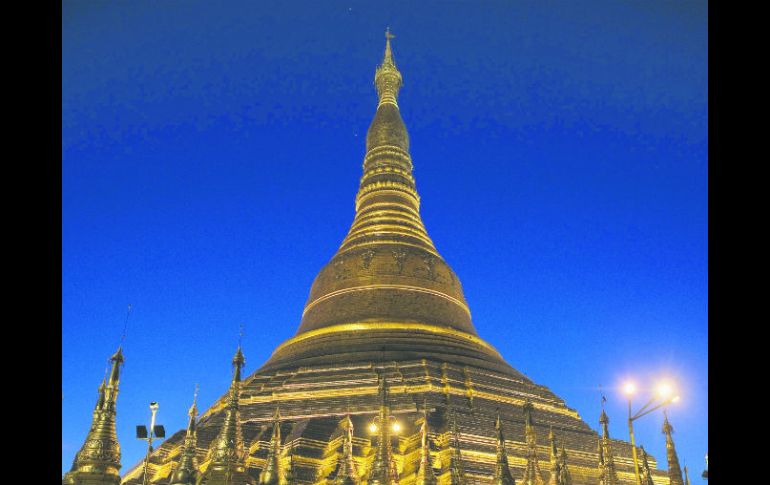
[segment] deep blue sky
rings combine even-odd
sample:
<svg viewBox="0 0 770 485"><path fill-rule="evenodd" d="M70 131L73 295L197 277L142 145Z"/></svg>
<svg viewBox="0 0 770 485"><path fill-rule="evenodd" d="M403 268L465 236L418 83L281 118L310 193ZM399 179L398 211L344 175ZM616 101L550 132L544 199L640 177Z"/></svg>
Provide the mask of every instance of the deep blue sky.
<svg viewBox="0 0 770 485"><path fill-rule="evenodd" d="M475 2L303 2L68 2L63 3L62 90L62 329L63 335L62 470L68 469L85 436L106 360L118 345L127 303L134 305L124 346L126 361L118 407L118 429L125 471L142 458L145 444L134 439L133 426L147 421L149 400L160 401L159 419L171 433L184 426L195 382L201 383L200 404L205 408L226 391L240 323L245 323L244 350L249 374L266 360L274 347L295 333L313 277L334 253L351 223L367 128L377 103L372 74L383 53L385 25L395 33L394 52L405 82L398 102L408 129L423 218L435 244L462 281L477 329L513 366L560 395L596 429L600 410L599 383L607 389L611 434L627 440L624 400L612 387L631 375L642 385L666 375L677 382L683 399L670 412L681 460L700 473L707 448L707 2L506 2L478 7ZM638 441L666 467L660 412L637 422Z"/></svg>

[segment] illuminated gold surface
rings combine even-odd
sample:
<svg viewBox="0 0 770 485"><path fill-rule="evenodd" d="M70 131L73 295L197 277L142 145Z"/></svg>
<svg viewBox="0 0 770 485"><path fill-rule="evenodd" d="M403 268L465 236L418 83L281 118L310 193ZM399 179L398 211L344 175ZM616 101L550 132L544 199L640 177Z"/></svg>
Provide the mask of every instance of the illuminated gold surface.
<svg viewBox="0 0 770 485"><path fill-rule="evenodd" d="M116 485L120 483L119 471L121 467L121 454L115 427L117 398L119 389L120 369L124 362L122 348L118 348L117 352L110 357L111 367L109 378L104 380L99 387L99 396L93 414L92 423L84 443L76 456L71 470L63 478L63 484L70 485Z"/></svg>
<svg viewBox="0 0 770 485"><path fill-rule="evenodd" d="M325 327L371 319L389 321L406 320L452 328L475 335L470 313L458 278L437 251L424 226L419 214L419 196L416 190L409 151L409 137L398 108L397 97L402 84L402 75L396 67L389 39L382 62L374 74L379 101L375 114L367 133L363 172L356 200L356 213L348 233L338 251L327 265L322 268L312 285L297 335Z"/></svg>
<svg viewBox="0 0 770 485"><path fill-rule="evenodd" d="M492 346L477 336L458 278L439 254L419 217L420 199L415 187L407 132L396 102L403 81L387 38L384 59L374 75L379 103L367 135L363 172L355 202L356 215L338 251L314 280L297 334L277 347L266 363L201 415L197 428L197 458L204 475L214 466L208 450L216 448L237 404L244 445L243 473L255 480L268 473L276 485L365 485L398 481L399 485L434 485L465 485L509 484L502 462L517 483L536 460L552 461L543 478L550 480L557 463L568 468L572 483L562 482L555 485L597 485L611 461L615 484L632 485L634 480L630 445L598 435L561 398L511 367ZM151 457L152 484L167 484L175 462L181 458L186 434L182 430L163 443ZM366 430L374 417L394 416L402 426L399 436L381 437L391 429L382 425L374 436ZM668 484L665 472L656 469L654 457L647 457L655 485ZM124 477L124 484L139 485L142 467L135 467ZM542 447L553 428L563 447L555 453L553 441ZM378 391L381 377L388 381L387 407ZM389 453L398 477L386 474ZM544 338L543 358L560 359L550 353ZM523 420L524 403L531 403L530 417ZM275 409L280 406L280 421L276 426Z"/></svg>

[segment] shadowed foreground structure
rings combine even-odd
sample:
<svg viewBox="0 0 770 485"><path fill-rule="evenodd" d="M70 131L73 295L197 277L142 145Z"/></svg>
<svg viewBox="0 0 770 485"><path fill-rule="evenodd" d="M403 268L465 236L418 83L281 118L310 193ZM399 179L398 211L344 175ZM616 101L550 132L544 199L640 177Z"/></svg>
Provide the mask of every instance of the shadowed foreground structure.
<svg viewBox="0 0 770 485"><path fill-rule="evenodd" d="M606 413L601 414L601 437L549 389L533 382L507 364L495 349L478 336L458 278L436 249L421 220L407 133L396 102L402 83L387 36L385 55L374 76L379 102L367 135L362 179L355 201L356 216L338 251L320 271L312 285L297 335L280 345L262 367L241 381L240 372L245 360L239 348L233 361L235 368L229 392L202 414L196 424L193 409L189 429L177 432L152 453L146 483L161 484L361 484L444 485L477 484L610 485L635 483L630 444L609 438ZM669 484L668 474L656 469L655 458L646 455L646 466L653 484ZM122 483L143 484L142 462L126 473Z"/></svg>

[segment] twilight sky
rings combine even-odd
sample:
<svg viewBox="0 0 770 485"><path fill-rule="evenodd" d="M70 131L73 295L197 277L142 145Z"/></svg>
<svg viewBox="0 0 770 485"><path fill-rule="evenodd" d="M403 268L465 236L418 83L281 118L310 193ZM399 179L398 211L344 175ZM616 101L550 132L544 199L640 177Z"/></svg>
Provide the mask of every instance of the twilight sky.
<svg viewBox="0 0 770 485"><path fill-rule="evenodd" d="M630 376L644 389L665 376L677 384L682 400L669 410L681 463L689 466L693 483L699 482L708 442L707 305L707 2L661 2L484 2L366 2L129 2L69 1L63 3L62 86L62 472L67 471L86 434L107 359L118 346L128 303L133 306L124 347L126 360L118 405L118 428L124 473L143 457L145 444L134 438L134 425L148 422L150 401L160 402L158 418L170 434L184 427L195 384L200 383L199 405L205 409L227 390L240 323L246 325L243 344L249 375L265 361L275 347L295 333L313 277L336 251L352 220L366 132L377 104L372 75L383 54L385 25L392 27L395 60L405 79L398 101L409 133L423 220L435 245L460 278L480 336L496 347L511 365L560 396L597 430L601 384L606 391L611 436L628 440L625 402L617 387ZM637 440L666 468L660 411L636 422Z"/></svg>

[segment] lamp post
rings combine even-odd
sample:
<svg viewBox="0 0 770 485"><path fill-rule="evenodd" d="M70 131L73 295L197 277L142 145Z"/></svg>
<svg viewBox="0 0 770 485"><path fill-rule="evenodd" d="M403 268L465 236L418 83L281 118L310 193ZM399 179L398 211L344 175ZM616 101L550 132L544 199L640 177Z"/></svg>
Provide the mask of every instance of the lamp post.
<svg viewBox="0 0 770 485"><path fill-rule="evenodd" d="M397 435L401 430L401 425L393 415L388 415L387 417L390 422L391 426L391 431ZM370 433L375 434L378 430L378 424L377 424L380 420L380 416L375 416L372 420L369 425L369 429Z"/></svg>
<svg viewBox="0 0 770 485"><path fill-rule="evenodd" d="M152 443L155 438L165 438L165 430L163 425L155 425L156 414L159 407L157 402L151 402L149 406L151 411L151 420L149 430L143 425L137 425L136 430L137 438L148 441L148 446L144 462L143 472L143 485L147 485L147 472L149 459L150 455L153 450Z"/></svg>
<svg viewBox="0 0 770 485"><path fill-rule="evenodd" d="M639 463L636 448L633 427L633 422L638 419L659 409L671 403L679 400L679 395L673 395L673 389L669 384L665 383L660 384L656 392L651 399L634 414L632 411L632 397L636 392L636 387L632 382L628 382L623 386L623 391L626 395L628 399L628 424L630 437L632 448L632 453L637 481L637 485L643 485L639 468ZM650 407L659 400L662 401L653 407Z"/></svg>

